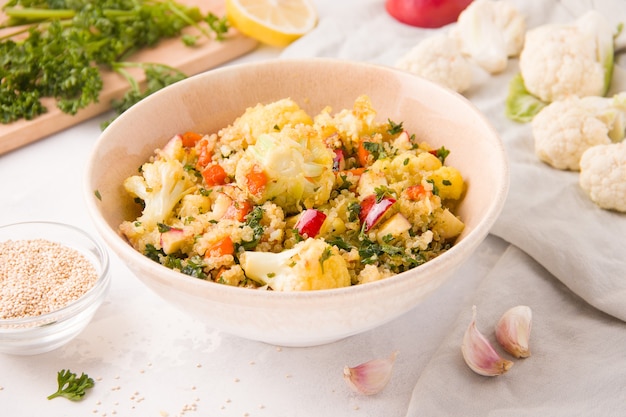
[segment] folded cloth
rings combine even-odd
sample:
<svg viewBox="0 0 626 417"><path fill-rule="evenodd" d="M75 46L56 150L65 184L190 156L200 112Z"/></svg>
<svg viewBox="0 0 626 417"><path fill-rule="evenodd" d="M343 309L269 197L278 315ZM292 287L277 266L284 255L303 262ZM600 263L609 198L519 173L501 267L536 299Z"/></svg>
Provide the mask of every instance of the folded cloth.
<svg viewBox="0 0 626 417"><path fill-rule="evenodd" d="M497 75L478 77L475 84L465 94L489 119L504 140L511 166L511 185L508 199L500 217L491 232L523 250L581 298L597 308L622 320L626 320L626 214L599 209L587 198L578 184L578 173L560 171L540 162L534 153L534 144L530 125L512 122L504 116L504 106L510 80L518 71L517 60L511 59L506 71ZM420 41L435 34L450 31L452 24L439 29L414 28L397 22L385 12L383 0L365 0L345 3L322 0L317 2L320 17L319 24L314 30L285 49L281 56L285 58L306 57L327 57L363 61L391 66ZM606 0L590 2L585 0L509 0L525 15L528 29L542 24L572 21L593 6L603 12L611 22L626 21L626 9L622 0ZM614 85L625 85L623 80L616 79Z"/></svg>
<svg viewBox="0 0 626 417"><path fill-rule="evenodd" d="M554 279L550 273L513 245L510 245L491 272L483 279L451 331L420 375L413 392L406 417L430 416L499 417L545 416L556 417L587 416L623 416L626 402L626 356L623 351L626 344L626 323L595 309ZM476 323L479 330L503 358L513 361L514 365L503 376L487 377L476 374L465 364L461 352L461 344L464 333L472 319L472 305L476 305ZM494 328L502 313L517 305L528 305L533 314L530 342L531 357L517 360L504 352L495 339Z"/></svg>

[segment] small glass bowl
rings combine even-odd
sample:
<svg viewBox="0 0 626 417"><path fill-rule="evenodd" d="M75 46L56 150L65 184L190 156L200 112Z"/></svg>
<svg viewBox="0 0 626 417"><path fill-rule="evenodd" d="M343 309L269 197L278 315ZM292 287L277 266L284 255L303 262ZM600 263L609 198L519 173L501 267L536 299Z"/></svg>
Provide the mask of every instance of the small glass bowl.
<svg viewBox="0 0 626 417"><path fill-rule="evenodd" d="M109 272L109 257L103 246L83 231L73 226L59 223L42 221L40 222L26 222L0 226L0 242L39 239L43 239L60 244L78 251L92 263L98 274L97 281L84 295L64 307L46 314L31 317L12 319L0 319L0 352L18 355L32 355L51 351L60 347L76 337L89 323L104 300L110 286L111 278Z"/></svg>

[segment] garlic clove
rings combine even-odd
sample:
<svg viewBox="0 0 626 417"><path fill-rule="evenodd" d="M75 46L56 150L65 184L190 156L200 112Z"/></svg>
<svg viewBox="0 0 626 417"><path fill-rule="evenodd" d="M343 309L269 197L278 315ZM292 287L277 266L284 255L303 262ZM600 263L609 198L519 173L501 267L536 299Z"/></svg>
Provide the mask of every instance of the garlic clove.
<svg viewBox="0 0 626 417"><path fill-rule="evenodd" d="M462 344L462 354L465 361L470 368L475 372L484 376L496 376L504 374L513 366L513 362L503 359L494 349L489 342L478 329L476 325L476 306L472 306L473 312L472 320L465 333Z"/></svg>
<svg viewBox="0 0 626 417"><path fill-rule="evenodd" d="M518 358L525 358L530 356L529 341L531 329L532 315L532 311L529 306L520 305L507 310L497 323L495 331L496 339L505 350L512 355Z"/></svg>
<svg viewBox="0 0 626 417"><path fill-rule="evenodd" d="M393 352L389 357L385 358L371 360L354 367L344 366L343 377L347 383L355 392L366 395L371 395L379 393L388 383L391 377L393 366L398 352Z"/></svg>

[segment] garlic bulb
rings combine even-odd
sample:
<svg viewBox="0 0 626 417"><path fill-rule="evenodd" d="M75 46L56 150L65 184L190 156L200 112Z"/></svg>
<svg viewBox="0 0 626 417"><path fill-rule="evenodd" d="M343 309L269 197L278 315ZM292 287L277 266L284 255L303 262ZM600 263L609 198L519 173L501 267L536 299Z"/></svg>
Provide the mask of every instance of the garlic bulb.
<svg viewBox="0 0 626 417"><path fill-rule="evenodd" d="M503 348L512 355L518 358L525 358L531 355L529 347L529 341L531 328L532 314L531 307L520 305L507 310L497 323L495 331L496 338Z"/></svg>
<svg viewBox="0 0 626 417"><path fill-rule="evenodd" d="M388 358L374 359L351 368L347 366L344 367L343 376L347 383L355 392L366 395L372 395L380 392L388 383L391 377L393 366L398 352L393 352Z"/></svg>
<svg viewBox="0 0 626 417"><path fill-rule="evenodd" d="M477 328L476 323L476 306L472 306L473 312L472 320L465 333L462 344L462 351L463 357L468 366L475 372L481 375L488 376L495 376L504 374L513 366L513 362L503 359L494 349L489 342Z"/></svg>

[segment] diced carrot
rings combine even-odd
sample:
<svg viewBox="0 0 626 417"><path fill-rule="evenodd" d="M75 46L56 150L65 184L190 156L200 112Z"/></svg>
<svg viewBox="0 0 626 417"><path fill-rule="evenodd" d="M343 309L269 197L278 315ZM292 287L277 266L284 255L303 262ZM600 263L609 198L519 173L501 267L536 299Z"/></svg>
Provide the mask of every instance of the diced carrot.
<svg viewBox="0 0 626 417"><path fill-rule="evenodd" d="M186 132L181 135L183 146L190 148L195 146L203 137L204 136L195 132L187 131L189 132Z"/></svg>
<svg viewBox="0 0 626 417"><path fill-rule="evenodd" d="M205 139L201 139L196 145L196 147L198 154L198 158L196 168L201 169L207 166L212 161L213 151L213 146L209 144L209 141Z"/></svg>
<svg viewBox="0 0 626 417"><path fill-rule="evenodd" d="M205 253L205 257L217 257L226 255L230 255L234 254L234 245L232 240L230 236L226 236L209 247Z"/></svg>
<svg viewBox="0 0 626 417"><path fill-rule="evenodd" d="M226 184L227 174L223 167L218 164L211 164L204 169L201 173L208 187L212 186L221 185Z"/></svg>
<svg viewBox="0 0 626 417"><path fill-rule="evenodd" d="M246 184L250 193L254 195L258 195L262 193L267 183L268 179L266 174L262 171L252 170L246 176Z"/></svg>
<svg viewBox="0 0 626 417"><path fill-rule="evenodd" d="M337 174L342 175L352 174L354 176L360 176L365 172L366 168L364 167L358 167L360 168L355 168L341 171Z"/></svg>
<svg viewBox="0 0 626 417"><path fill-rule="evenodd" d="M358 147L357 152L357 157L361 167L367 167L369 164L368 160L370 155L370 153L364 146L364 140L361 140Z"/></svg>
<svg viewBox="0 0 626 417"><path fill-rule="evenodd" d="M252 205L249 201L246 200L242 201L236 201L231 204L226 211L223 217L225 219L233 219L241 222L245 221L245 217L249 214L252 209Z"/></svg>
<svg viewBox="0 0 626 417"><path fill-rule="evenodd" d="M421 185L416 185L408 187L405 191L406 195L409 200L416 201L420 200L428 196L429 192L425 189L423 185L419 184Z"/></svg>

